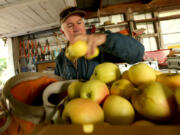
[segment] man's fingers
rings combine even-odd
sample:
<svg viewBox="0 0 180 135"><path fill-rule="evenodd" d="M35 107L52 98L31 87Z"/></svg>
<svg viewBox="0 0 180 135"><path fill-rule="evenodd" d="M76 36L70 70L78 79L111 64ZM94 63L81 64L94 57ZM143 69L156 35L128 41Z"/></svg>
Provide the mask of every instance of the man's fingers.
<svg viewBox="0 0 180 135"><path fill-rule="evenodd" d="M87 56L91 56L93 52L93 45L94 43L93 36L90 35L88 38L88 42L87 40L88 45L88 49Z"/></svg>
<svg viewBox="0 0 180 135"><path fill-rule="evenodd" d="M85 35L78 35L71 41L71 45L72 44L79 40L82 40L87 42L87 36Z"/></svg>

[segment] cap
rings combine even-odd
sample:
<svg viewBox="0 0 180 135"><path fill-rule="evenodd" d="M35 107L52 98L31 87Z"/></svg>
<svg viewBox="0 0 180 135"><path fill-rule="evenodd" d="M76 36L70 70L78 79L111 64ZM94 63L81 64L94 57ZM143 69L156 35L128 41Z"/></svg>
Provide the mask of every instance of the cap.
<svg viewBox="0 0 180 135"><path fill-rule="evenodd" d="M67 8L60 12L59 17L60 15L60 24L61 24L70 16L76 14L82 17L84 17L86 13L86 12L76 7L71 7Z"/></svg>

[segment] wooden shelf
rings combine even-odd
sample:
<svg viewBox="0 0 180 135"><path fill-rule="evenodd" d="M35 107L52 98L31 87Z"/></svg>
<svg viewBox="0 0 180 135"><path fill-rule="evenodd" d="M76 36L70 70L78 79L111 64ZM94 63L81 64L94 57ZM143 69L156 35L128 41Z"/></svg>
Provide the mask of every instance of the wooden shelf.
<svg viewBox="0 0 180 135"><path fill-rule="evenodd" d="M41 72L48 69L49 68L55 68L56 64L55 61L42 61L44 62L40 62L36 63L36 70L37 72Z"/></svg>

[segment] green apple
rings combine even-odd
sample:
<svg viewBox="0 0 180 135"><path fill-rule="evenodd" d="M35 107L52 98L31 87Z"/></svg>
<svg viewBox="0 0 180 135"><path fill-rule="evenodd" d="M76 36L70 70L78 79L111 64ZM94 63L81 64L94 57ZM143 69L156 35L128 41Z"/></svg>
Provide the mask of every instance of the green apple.
<svg viewBox="0 0 180 135"><path fill-rule="evenodd" d="M101 80L105 82L106 83L111 83L116 80L120 79L121 74L119 69L117 65L113 63L107 62L103 63L102 63L96 66L94 70L91 78L89 79L94 80Z"/></svg>
<svg viewBox="0 0 180 135"><path fill-rule="evenodd" d="M109 96L108 96L103 105L103 106L105 121L110 123L111 124L115 125L119 124L124 125L131 124L133 122L135 114L135 112L132 105L131 104L128 100L120 96L116 95L111 95Z"/></svg>
<svg viewBox="0 0 180 135"><path fill-rule="evenodd" d="M80 40L76 41L74 44L70 44L67 48L67 52L69 55L70 56L74 58L78 58L84 56L85 56L85 55L87 52L88 46L86 42L82 40Z"/></svg>
<svg viewBox="0 0 180 135"><path fill-rule="evenodd" d="M138 86L143 84L151 82L156 80L156 74L152 68L148 65L144 63L140 63L136 64L130 67L130 69L128 71L128 76L131 82L136 85Z"/></svg>
<svg viewBox="0 0 180 135"><path fill-rule="evenodd" d="M166 120L174 113L175 109L175 101L172 90L171 90L166 86L158 82L151 82L151 83L144 85L142 90L138 91L135 91L137 92L133 94L131 99L134 107L140 114L151 120L162 121Z"/></svg>
<svg viewBox="0 0 180 135"><path fill-rule="evenodd" d="M66 104L62 114L62 119L65 121L76 124L89 124L100 123L104 121L104 113L100 105L93 101L89 99L77 98L75 99L73 99Z"/></svg>
<svg viewBox="0 0 180 135"><path fill-rule="evenodd" d="M135 88L131 82L129 80L125 79L121 79L119 80L118 80L114 82L113 83L110 90L110 93L114 95L118 95L126 98L129 99L135 90Z"/></svg>
<svg viewBox="0 0 180 135"><path fill-rule="evenodd" d="M72 82L68 87L68 95L70 99L71 99L75 98L80 97L80 90L82 86L83 82L79 81L74 81L76 82Z"/></svg>
<svg viewBox="0 0 180 135"><path fill-rule="evenodd" d="M83 98L87 98L92 100L100 104L104 101L104 100L109 94L109 90L107 86L103 81L99 80L90 80L84 83L83 84L80 91L80 97Z"/></svg>

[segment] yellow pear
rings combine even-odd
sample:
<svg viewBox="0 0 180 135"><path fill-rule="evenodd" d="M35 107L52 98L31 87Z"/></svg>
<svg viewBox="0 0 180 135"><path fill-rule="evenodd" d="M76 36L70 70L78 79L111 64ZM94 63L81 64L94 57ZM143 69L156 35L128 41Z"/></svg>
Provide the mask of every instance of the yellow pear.
<svg viewBox="0 0 180 135"><path fill-rule="evenodd" d="M129 99L134 91L135 90L133 85L129 80L125 79L121 79L119 80L118 80L114 82L113 83L110 90L110 93L114 95L118 95L126 98Z"/></svg>
<svg viewBox="0 0 180 135"><path fill-rule="evenodd" d="M148 65L144 63L139 63L137 64L136 64L130 67L129 72L128 70L128 75L130 80L133 84L137 85L137 86L142 84L151 82L156 80L156 75L153 69Z"/></svg>
<svg viewBox="0 0 180 135"><path fill-rule="evenodd" d="M96 66L94 70L91 78L89 79L94 80L100 80L106 83L111 83L116 80L120 79L121 74L119 68L116 64L109 62L104 62L106 63L102 63Z"/></svg>
<svg viewBox="0 0 180 135"><path fill-rule="evenodd" d="M169 119L173 114L175 110L175 101L173 93L168 87L158 82L153 82L146 84L143 88L145 89L137 91L133 94L131 99L132 101L132 103L137 112L138 112L142 115L151 120L154 120L161 121Z"/></svg>
<svg viewBox="0 0 180 135"><path fill-rule="evenodd" d="M88 59L89 59L89 60L94 58L98 56L99 54L99 48L97 47L96 46L94 54L90 55L92 56L86 57L84 58Z"/></svg>
<svg viewBox="0 0 180 135"><path fill-rule="evenodd" d="M67 51L71 57L76 58L78 58L84 56L87 52L88 46L86 42L82 40L80 40L76 41L74 44L70 44L67 48Z"/></svg>

